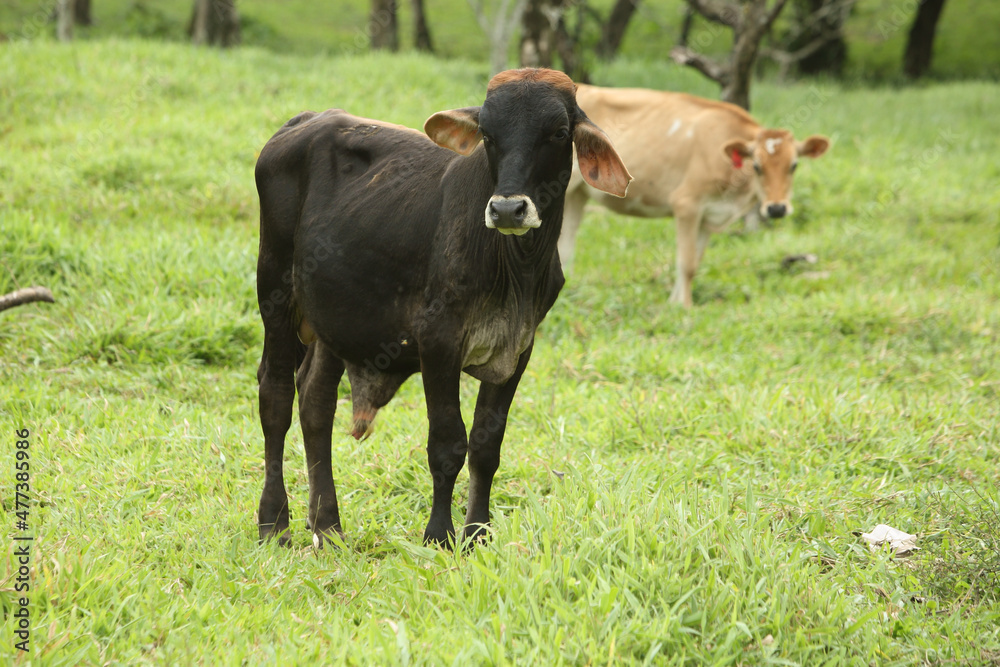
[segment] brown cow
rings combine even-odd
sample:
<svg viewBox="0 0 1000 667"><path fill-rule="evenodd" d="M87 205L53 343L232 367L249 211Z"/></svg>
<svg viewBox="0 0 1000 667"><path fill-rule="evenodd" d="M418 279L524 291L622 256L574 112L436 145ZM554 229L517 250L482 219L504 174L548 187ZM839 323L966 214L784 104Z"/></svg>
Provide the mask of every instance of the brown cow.
<svg viewBox="0 0 1000 667"><path fill-rule="evenodd" d="M791 214L792 175L801 156L817 158L828 149L829 139L816 135L796 143L790 130L762 128L745 110L734 105L679 93L639 89L615 89L578 85L577 102L589 117L606 131L634 178L624 199L606 195L587 185L576 171L568 187L559 250L564 267L570 268L576 237L587 199L592 199L616 213L641 217L675 216L677 223L677 271L671 301L692 306L691 282L703 256L711 233L721 231L756 206L762 217L779 218Z"/></svg>

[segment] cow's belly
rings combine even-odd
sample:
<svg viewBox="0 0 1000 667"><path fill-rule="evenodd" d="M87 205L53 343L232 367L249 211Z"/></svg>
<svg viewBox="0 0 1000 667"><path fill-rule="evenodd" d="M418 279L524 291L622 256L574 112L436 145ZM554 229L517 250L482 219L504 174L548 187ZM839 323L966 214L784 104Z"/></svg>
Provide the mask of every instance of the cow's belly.
<svg viewBox="0 0 1000 667"><path fill-rule="evenodd" d="M591 199L615 213L636 217L655 218L671 216L673 212L668 202L657 197L648 196L638 191L632 191L624 198L619 198L594 189L588 185L588 191Z"/></svg>
<svg viewBox="0 0 1000 667"><path fill-rule="evenodd" d="M742 197L738 199L725 199L706 202L702 210L702 225L712 232L722 231L747 212L752 206L752 197Z"/></svg>
<svg viewBox="0 0 1000 667"><path fill-rule="evenodd" d="M355 272L352 265L330 261L317 266L307 263L297 263L293 271L293 291L296 310L313 334L322 340L340 359L362 365L375 359L379 371L393 371L403 367L410 368L417 362L418 351L414 320L420 306L421 289L412 285L412 277L403 271ZM308 342L302 335L302 325L298 325L301 339Z"/></svg>

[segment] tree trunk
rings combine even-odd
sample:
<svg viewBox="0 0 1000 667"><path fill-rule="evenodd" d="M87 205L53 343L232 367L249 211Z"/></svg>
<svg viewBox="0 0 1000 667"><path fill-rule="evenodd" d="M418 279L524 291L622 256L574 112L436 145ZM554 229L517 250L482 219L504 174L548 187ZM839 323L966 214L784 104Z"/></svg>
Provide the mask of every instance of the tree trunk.
<svg viewBox="0 0 1000 667"><path fill-rule="evenodd" d="M188 33L194 44L228 47L238 44L240 40L240 28L239 17L235 7L235 0L195 0L191 18L188 28Z"/></svg>
<svg viewBox="0 0 1000 667"><path fill-rule="evenodd" d="M936 27L946 0L922 0L919 5L912 25L909 34L903 61L903 69L906 76L916 79L926 74L931 65Z"/></svg>
<svg viewBox="0 0 1000 667"><path fill-rule="evenodd" d="M481 28L488 38L490 45L491 76L496 74L506 69L508 48L515 29L520 24L527 5L527 0L500 0L498 7L494 2L495 10L492 15L488 14L484 6L484 0L468 0L471 7Z"/></svg>
<svg viewBox="0 0 1000 667"><path fill-rule="evenodd" d="M617 0L607 21L602 28L602 36L597 48L597 55L604 59L613 59L617 54L625 35L626 29L638 5L641 0Z"/></svg>
<svg viewBox="0 0 1000 667"><path fill-rule="evenodd" d="M76 25L88 26L92 25L91 8L90 0L75 0L75 7L74 11L75 21Z"/></svg>
<svg viewBox="0 0 1000 667"><path fill-rule="evenodd" d="M417 50L432 53L434 50L430 32L426 21L426 17L424 5L424 0L412 0L412 7L414 15L414 43Z"/></svg>
<svg viewBox="0 0 1000 667"><path fill-rule="evenodd" d="M801 27L801 31L789 44L788 51L793 53L803 49L808 49L809 53L795 62L795 69L804 76L828 73L838 76L842 74L847 58L847 46L843 34L843 27L849 15L854 3L843 0L798 0L795 6L798 15L797 20ZM811 48L818 40L820 43Z"/></svg>
<svg viewBox="0 0 1000 667"><path fill-rule="evenodd" d="M689 6L709 20L730 27L733 31L733 46L727 61L714 60L685 46L676 46L670 51L671 58L677 63L693 67L722 86L721 99L749 110L751 79L761 40L785 5L788 0L775 0L769 8L767 0L742 0L738 3L732 2L715 2L711 0L688 0Z"/></svg>
<svg viewBox="0 0 1000 667"><path fill-rule="evenodd" d="M581 83L590 83L589 71L577 52L577 47L580 41L580 34L582 30L582 15L578 22L575 36L570 34L568 26L564 15L559 21L556 33L556 46L562 65L562 71L568 75L573 81ZM583 5L578 5L578 10L582 13Z"/></svg>
<svg viewBox="0 0 1000 667"><path fill-rule="evenodd" d="M685 4L684 15L682 23L681 30L678 41L678 45L685 47L688 45L688 41L693 24L694 12L690 5Z"/></svg>
<svg viewBox="0 0 1000 667"><path fill-rule="evenodd" d="M62 42L71 41L73 36L73 32L75 5L74 0L58 0L56 7L56 12L57 30L56 28L57 39Z"/></svg>
<svg viewBox="0 0 1000 667"><path fill-rule="evenodd" d="M556 29L563 10L562 6L562 0L529 0L522 17L522 32L519 63L523 67L543 67L552 68L557 39Z"/></svg>
<svg viewBox="0 0 1000 667"><path fill-rule="evenodd" d="M368 29L370 36L372 49L386 49L394 52L399 50L397 11L396 0L372 0Z"/></svg>
<svg viewBox="0 0 1000 667"><path fill-rule="evenodd" d="M745 27L734 34L734 44L730 59L730 71L728 80L723 86L720 99L749 110L750 106L750 84L753 72L753 67L756 60L760 37L753 28L751 22L751 27Z"/></svg>

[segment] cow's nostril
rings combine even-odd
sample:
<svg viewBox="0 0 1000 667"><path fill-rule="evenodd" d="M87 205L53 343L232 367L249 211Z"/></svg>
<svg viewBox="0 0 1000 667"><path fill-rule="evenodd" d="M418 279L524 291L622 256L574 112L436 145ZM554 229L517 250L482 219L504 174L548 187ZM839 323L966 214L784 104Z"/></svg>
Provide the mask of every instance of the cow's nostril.
<svg viewBox="0 0 1000 667"><path fill-rule="evenodd" d="M528 213L528 204L526 200L521 198L516 199L511 198L507 199L497 199L490 202L489 209L490 218L493 223L503 226L519 225L523 223Z"/></svg>
<svg viewBox="0 0 1000 667"><path fill-rule="evenodd" d="M769 218L781 218L786 215L787 209L785 205L779 203L769 204L767 208L767 213Z"/></svg>
<svg viewBox="0 0 1000 667"><path fill-rule="evenodd" d="M487 228L498 229L505 234L522 234L531 229L539 227L540 223L534 204L527 196L521 195L507 196L495 195L489 202L485 210L485 223Z"/></svg>

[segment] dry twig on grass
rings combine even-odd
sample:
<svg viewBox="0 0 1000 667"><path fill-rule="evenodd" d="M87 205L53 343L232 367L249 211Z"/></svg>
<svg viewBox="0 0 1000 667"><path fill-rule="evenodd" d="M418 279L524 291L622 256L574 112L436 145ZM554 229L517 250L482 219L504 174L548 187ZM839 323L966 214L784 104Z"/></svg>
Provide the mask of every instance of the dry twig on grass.
<svg viewBox="0 0 1000 667"><path fill-rule="evenodd" d="M4 310L28 303L40 301L54 303L54 298L51 291L47 288L38 286L16 290L6 295L0 296L0 312Z"/></svg>

